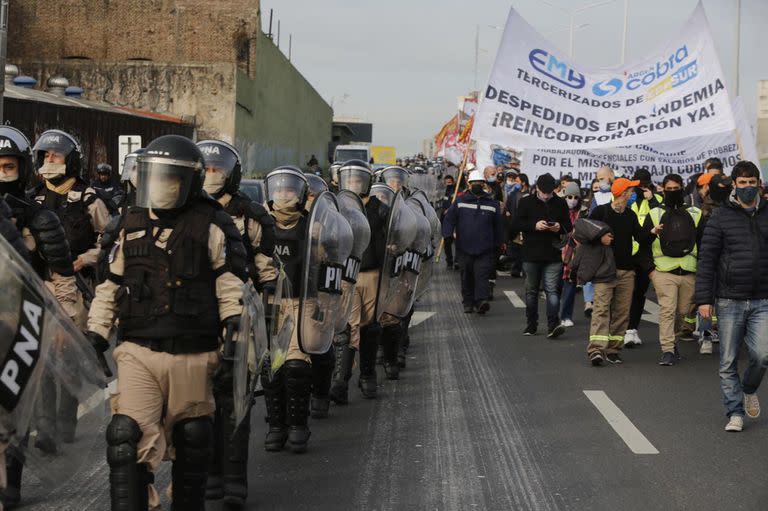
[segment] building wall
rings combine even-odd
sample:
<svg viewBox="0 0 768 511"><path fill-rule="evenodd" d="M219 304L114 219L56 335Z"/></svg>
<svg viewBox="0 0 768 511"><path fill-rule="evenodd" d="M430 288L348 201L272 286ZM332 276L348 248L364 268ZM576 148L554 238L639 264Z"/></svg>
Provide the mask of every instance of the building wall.
<svg viewBox="0 0 768 511"><path fill-rule="evenodd" d="M297 165L303 168L313 153L324 166L330 140L333 113L331 108L311 85L264 34L260 34L257 46L258 55L255 81L240 71L236 75L237 105L235 113L235 143L242 155L246 171L262 173L280 165Z"/></svg>
<svg viewBox="0 0 768 511"><path fill-rule="evenodd" d="M47 61L10 60L20 67L22 73L35 77L39 84L45 84L49 77L59 75L66 77L71 84L83 87L86 99L181 117L193 123L197 129L198 138L221 138L230 142L234 140L235 110L235 64L168 64L145 62Z"/></svg>
<svg viewBox="0 0 768 511"><path fill-rule="evenodd" d="M240 62L246 72L253 72L256 39L260 31L259 0L12 0L9 7L8 61L12 62L23 59L50 60L81 58L102 61L148 60L169 63Z"/></svg>

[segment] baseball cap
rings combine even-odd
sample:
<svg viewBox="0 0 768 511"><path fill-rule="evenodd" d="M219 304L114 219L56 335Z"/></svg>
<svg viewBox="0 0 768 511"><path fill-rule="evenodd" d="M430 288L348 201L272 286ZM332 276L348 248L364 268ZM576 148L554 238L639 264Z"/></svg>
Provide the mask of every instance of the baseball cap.
<svg viewBox="0 0 768 511"><path fill-rule="evenodd" d="M707 173L703 174L697 178L697 183L700 186L711 184L710 183L713 177L716 173L712 172Z"/></svg>
<svg viewBox="0 0 768 511"><path fill-rule="evenodd" d="M552 175L548 173L546 173L540 176L539 176L536 182L537 189L541 192L545 194L552 193L557 186L558 183Z"/></svg>
<svg viewBox="0 0 768 511"><path fill-rule="evenodd" d="M651 174L649 170L644 168L636 170L634 174L632 179L640 181L642 183L650 183L652 179Z"/></svg>
<svg viewBox="0 0 768 511"><path fill-rule="evenodd" d="M611 192L614 197L618 196L628 189L640 185L640 180L631 181L625 178L619 178L614 181L611 187Z"/></svg>

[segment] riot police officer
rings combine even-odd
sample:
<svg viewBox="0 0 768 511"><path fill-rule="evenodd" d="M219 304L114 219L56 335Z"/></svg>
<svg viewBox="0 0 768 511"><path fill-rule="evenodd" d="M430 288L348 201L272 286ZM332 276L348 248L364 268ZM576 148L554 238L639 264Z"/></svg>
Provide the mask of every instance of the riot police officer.
<svg viewBox="0 0 768 511"><path fill-rule="evenodd" d="M118 392L112 403L114 414L106 432L112 509L160 509L159 497L152 484L154 474L167 450L166 439L170 439L175 452L172 470L172 510L203 510L207 474L212 453L214 404L212 376L215 370L225 382L232 369L231 363L219 360L219 339L223 330L226 338L239 329L246 252L237 228L222 206L203 193L204 157L192 140L176 135L166 135L154 140L138 158L137 205L127 210L117 246L111 253L108 279L97 288L88 321L88 336L97 351L107 350L109 332L118 319L118 345L113 354L118 373Z"/></svg>
<svg viewBox="0 0 768 511"><path fill-rule="evenodd" d="M403 191L405 198L407 198L410 194L409 182L410 176L410 172L405 168L397 166L392 166L386 168L381 171L380 180L382 183L386 184L396 192Z"/></svg>
<svg viewBox="0 0 768 511"><path fill-rule="evenodd" d="M242 163L238 151L228 143L216 140L206 140L197 144L205 159L206 172L203 189L220 203L233 220L242 237L247 255L248 272L257 289L273 285L278 275L272 258L275 241L274 220L263 206L253 201L238 190L242 175ZM215 442L214 455L207 482L206 499L214 500L223 498L228 505L241 508L247 496L247 469L250 420L247 416L242 426L234 431L232 389L218 385L213 388L217 406L214 424Z"/></svg>
<svg viewBox="0 0 768 511"><path fill-rule="evenodd" d="M118 209L122 204L125 197L123 189L113 180L112 173L112 169L111 165L104 163L97 164L96 175L96 179L92 180L91 186L102 200L108 208L110 212L116 214Z"/></svg>
<svg viewBox="0 0 768 511"><path fill-rule="evenodd" d="M262 380L269 426L264 448L268 451L281 451L287 442L290 449L297 453L305 452L310 435L308 420L312 379L311 356L301 351L298 341L298 329L294 328L285 362L271 381ZM290 283L292 303L292 310L283 312L297 318L299 307L299 292L301 288L304 259L304 244L307 234L306 204L309 192L309 184L303 172L295 167L286 166L275 169L266 176L265 189L268 207L275 220L275 254L280 260Z"/></svg>
<svg viewBox="0 0 768 511"><path fill-rule="evenodd" d="M308 182L309 188L308 199L305 208L308 212L309 211L314 200L318 195L324 191L330 190L329 189L328 185L323 178L315 174L305 173L305 176Z"/></svg>
<svg viewBox="0 0 768 511"><path fill-rule="evenodd" d="M376 354L382 331L381 326L376 320L376 305L379 277L384 258L389 208L376 197L370 194L373 178L369 164L360 160L351 160L344 163L339 170L340 189L349 190L359 195L364 203L371 233L371 240L363 255L357 282L350 320L350 344L336 343L336 363L331 391L331 399L338 404L346 404L348 400L348 385L355 356L355 351L359 350L360 360L360 370L359 387L364 398L373 399L377 396L376 361Z"/></svg>
<svg viewBox="0 0 768 511"><path fill-rule="evenodd" d="M330 177L329 190L335 193L339 191L339 176L338 172L339 168L343 165L343 162L335 162L330 165L329 171Z"/></svg>

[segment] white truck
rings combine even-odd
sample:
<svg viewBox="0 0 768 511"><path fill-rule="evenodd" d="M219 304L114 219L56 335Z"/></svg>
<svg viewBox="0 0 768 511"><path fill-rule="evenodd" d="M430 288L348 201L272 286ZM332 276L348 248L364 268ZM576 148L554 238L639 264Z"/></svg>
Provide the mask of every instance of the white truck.
<svg viewBox="0 0 768 511"><path fill-rule="evenodd" d="M356 144L354 145L341 145L337 146L334 152L334 162L343 162L354 159L370 162L371 156L371 150L369 145Z"/></svg>

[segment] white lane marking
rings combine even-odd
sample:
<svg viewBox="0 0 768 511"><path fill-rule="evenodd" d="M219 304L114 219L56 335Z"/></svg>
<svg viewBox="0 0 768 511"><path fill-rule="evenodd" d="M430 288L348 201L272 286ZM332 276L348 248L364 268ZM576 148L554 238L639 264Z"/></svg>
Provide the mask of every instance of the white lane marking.
<svg viewBox="0 0 768 511"><path fill-rule="evenodd" d="M659 452L629 419L607 395L604 391L592 391L584 390L583 392L630 449L634 454L659 454Z"/></svg>
<svg viewBox="0 0 768 511"><path fill-rule="evenodd" d="M525 302L519 297L515 291L503 291L508 298L514 307L519 308L525 308Z"/></svg>
<svg viewBox="0 0 768 511"><path fill-rule="evenodd" d="M437 313L433 311L415 311L412 316L409 327L414 327L427 320Z"/></svg>
<svg viewBox="0 0 768 511"><path fill-rule="evenodd" d="M657 324L659 324L659 314L660 308L658 304L650 300L646 299L645 306L644 308L645 312L642 317L643 320Z"/></svg>

